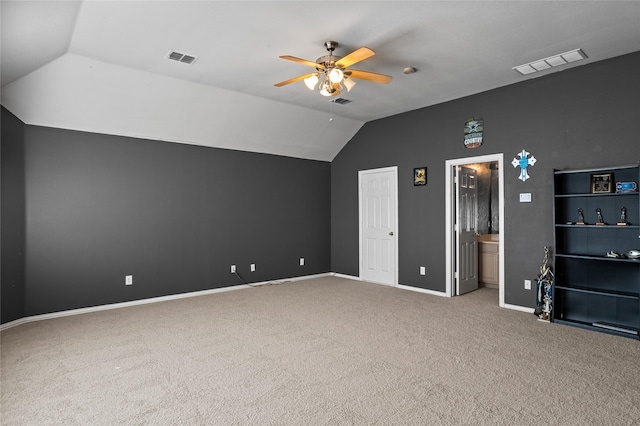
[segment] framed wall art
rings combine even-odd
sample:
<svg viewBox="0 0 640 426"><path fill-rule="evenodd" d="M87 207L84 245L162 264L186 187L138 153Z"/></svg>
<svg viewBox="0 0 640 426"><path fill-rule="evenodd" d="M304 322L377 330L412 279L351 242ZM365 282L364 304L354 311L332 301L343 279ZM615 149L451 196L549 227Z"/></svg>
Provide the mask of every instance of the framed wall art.
<svg viewBox="0 0 640 426"><path fill-rule="evenodd" d="M417 168L413 168L413 181L414 186L425 186L427 183L427 167L421 167Z"/></svg>
<svg viewBox="0 0 640 426"><path fill-rule="evenodd" d="M603 174L591 174L591 188L590 192L595 194L596 193L608 193L613 192L614 186L612 173L607 173Z"/></svg>

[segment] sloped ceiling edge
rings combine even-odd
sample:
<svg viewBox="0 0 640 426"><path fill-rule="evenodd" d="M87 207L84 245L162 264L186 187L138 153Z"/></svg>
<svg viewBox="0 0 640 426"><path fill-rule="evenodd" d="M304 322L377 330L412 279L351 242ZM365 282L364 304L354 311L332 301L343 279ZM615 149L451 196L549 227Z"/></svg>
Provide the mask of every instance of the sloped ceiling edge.
<svg viewBox="0 0 640 426"><path fill-rule="evenodd" d="M339 116L339 105L333 106L327 101L326 113L253 96L212 87L102 62L76 54L65 54L52 62L2 88L2 104L26 124L68 129L263 153L324 161L331 161L365 123Z"/></svg>

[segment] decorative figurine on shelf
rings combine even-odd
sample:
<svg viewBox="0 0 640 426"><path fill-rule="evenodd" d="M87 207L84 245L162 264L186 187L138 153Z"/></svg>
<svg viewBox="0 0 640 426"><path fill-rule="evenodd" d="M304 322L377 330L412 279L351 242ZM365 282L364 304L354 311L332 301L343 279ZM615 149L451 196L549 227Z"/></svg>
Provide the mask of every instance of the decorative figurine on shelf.
<svg viewBox="0 0 640 426"><path fill-rule="evenodd" d="M585 223L583 210L582 208L578 208L578 220L576 223L576 225L584 225L587 223Z"/></svg>
<svg viewBox="0 0 640 426"><path fill-rule="evenodd" d="M540 269L540 273L537 278L536 286L537 292L537 306L534 311L534 313L541 321L550 321L553 307L552 304L552 291L554 278L554 274L548 264L550 251L546 245L544 248L544 254L543 263Z"/></svg>
<svg viewBox="0 0 640 426"><path fill-rule="evenodd" d="M596 225L601 226L606 225L603 218L602 213L600 208L597 208L596 211L597 216L597 220Z"/></svg>
<svg viewBox="0 0 640 426"><path fill-rule="evenodd" d="M624 254L618 253L614 251L608 251L605 256L605 257L610 258L619 258L624 259L626 256Z"/></svg>
<svg viewBox="0 0 640 426"><path fill-rule="evenodd" d="M627 211L626 207L622 207L621 210L621 214L620 221L617 222L617 225L620 226L627 226L630 224L626 221L626 217Z"/></svg>

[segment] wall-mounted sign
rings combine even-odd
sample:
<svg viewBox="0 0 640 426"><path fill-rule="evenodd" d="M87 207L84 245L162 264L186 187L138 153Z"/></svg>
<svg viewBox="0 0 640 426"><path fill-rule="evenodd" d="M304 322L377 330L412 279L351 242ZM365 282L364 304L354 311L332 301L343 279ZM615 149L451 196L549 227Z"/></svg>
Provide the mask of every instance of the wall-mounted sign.
<svg viewBox="0 0 640 426"><path fill-rule="evenodd" d="M521 171L518 179L524 182L530 177L527 172L527 168L534 165L537 160L532 155L529 157L530 153L523 149L518 155L521 158L515 158L511 161L514 168L520 167Z"/></svg>
<svg viewBox="0 0 640 426"><path fill-rule="evenodd" d="M482 145L483 139L483 119L481 118L468 119L465 123L464 134L464 143L465 147L470 148L476 148Z"/></svg>

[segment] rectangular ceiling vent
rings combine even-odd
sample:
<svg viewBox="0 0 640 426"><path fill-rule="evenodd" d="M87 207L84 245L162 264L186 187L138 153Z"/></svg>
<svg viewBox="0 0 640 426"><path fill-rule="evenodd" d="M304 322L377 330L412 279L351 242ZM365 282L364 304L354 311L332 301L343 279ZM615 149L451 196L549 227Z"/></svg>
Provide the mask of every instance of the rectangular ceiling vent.
<svg viewBox="0 0 640 426"><path fill-rule="evenodd" d="M337 98L332 100L331 101L331 102L336 103L342 105L348 104L349 103L353 101L342 98Z"/></svg>
<svg viewBox="0 0 640 426"><path fill-rule="evenodd" d="M523 75L525 75L541 71L554 67L565 65L569 63L579 61L587 58L587 55L580 49L576 49L571 51L538 60L512 68Z"/></svg>
<svg viewBox="0 0 640 426"><path fill-rule="evenodd" d="M167 56L167 58L176 61L188 64L192 64L198 58L195 56L186 54L174 51L170 51Z"/></svg>

